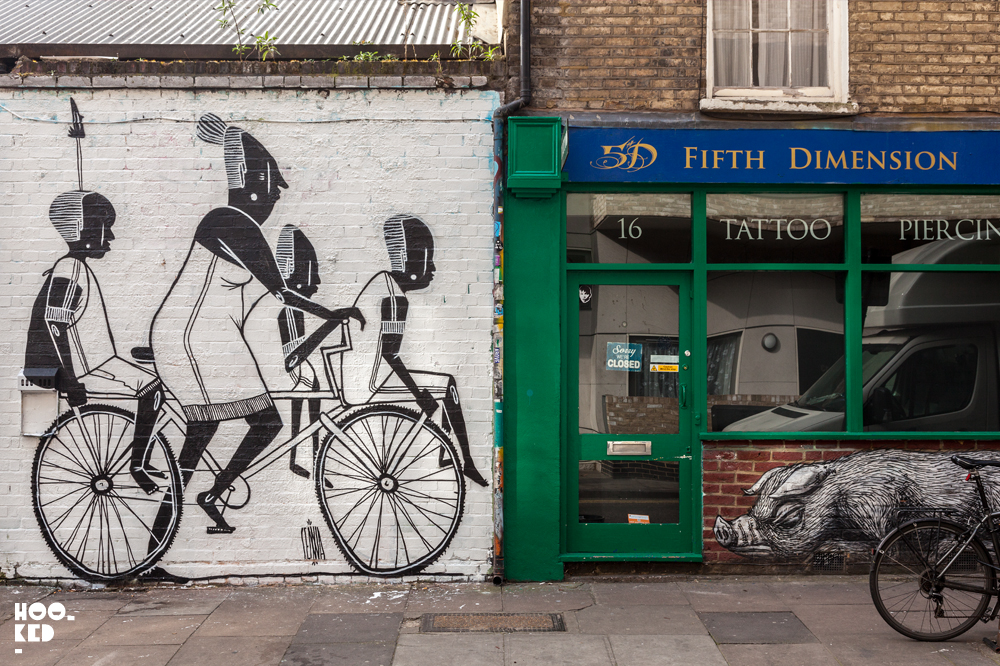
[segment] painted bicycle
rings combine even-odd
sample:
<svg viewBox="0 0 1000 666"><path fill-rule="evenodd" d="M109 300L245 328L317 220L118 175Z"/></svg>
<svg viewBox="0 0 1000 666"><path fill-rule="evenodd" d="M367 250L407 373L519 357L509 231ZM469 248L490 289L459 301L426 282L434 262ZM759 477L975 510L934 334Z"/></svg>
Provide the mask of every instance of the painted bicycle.
<svg viewBox="0 0 1000 666"><path fill-rule="evenodd" d="M340 343L320 349L329 390L309 393L307 397L321 399L323 407L318 419L288 440L259 456L220 499L223 511L240 509L249 502L253 478L320 433L321 437L311 476L322 513L342 554L357 572L375 576L399 576L419 572L441 555L455 535L463 514L465 487L461 463L451 438L425 412L391 404L348 405L343 398L343 354L351 349L349 326L340 326ZM144 455L146 479L153 479L153 488L140 486L130 467L135 414L117 405L91 403L62 413L39 442L32 469L34 510L45 540L60 562L80 577L95 582L126 580L151 569L169 548L178 531L185 503L181 472L169 441L184 437L185 421L173 398L167 393ZM196 473L218 475L222 466L206 451ZM273 392L274 401L303 399L303 392ZM93 398L126 402L119 396L97 396Z"/></svg>

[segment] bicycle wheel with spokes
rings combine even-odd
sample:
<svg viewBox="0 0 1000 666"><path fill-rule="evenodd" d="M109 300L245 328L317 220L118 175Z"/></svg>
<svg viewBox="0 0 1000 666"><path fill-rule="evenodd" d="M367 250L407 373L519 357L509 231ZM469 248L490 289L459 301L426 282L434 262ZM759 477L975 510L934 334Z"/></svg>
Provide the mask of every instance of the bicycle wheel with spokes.
<svg viewBox="0 0 1000 666"><path fill-rule="evenodd" d="M126 579L146 571L164 554L177 531L181 513L182 487L179 469L166 439L159 435L154 438L147 466L158 488L148 495L133 479L130 468L134 420L130 412L114 406L88 404L79 409L79 414L69 411L60 416L40 442L33 462L32 481L34 511L45 540L59 560L74 573L89 581L102 582Z"/></svg>
<svg viewBox="0 0 1000 666"><path fill-rule="evenodd" d="M917 640L933 641L946 640L962 634L982 618L987 609L994 584L994 575L989 554L977 537L966 544L968 530L960 525L941 520L923 520L905 524L884 538L876 552L870 575L870 587L873 600L879 613L892 628L904 635Z"/></svg>
<svg viewBox="0 0 1000 666"><path fill-rule="evenodd" d="M339 431L327 436L317 456L314 478L321 508L339 548L357 571L376 576L399 576L419 571L438 558L453 538L463 514L465 488L459 458L450 440L436 424L429 420L421 421L421 413L393 405L373 405L350 413L337 424Z"/></svg>

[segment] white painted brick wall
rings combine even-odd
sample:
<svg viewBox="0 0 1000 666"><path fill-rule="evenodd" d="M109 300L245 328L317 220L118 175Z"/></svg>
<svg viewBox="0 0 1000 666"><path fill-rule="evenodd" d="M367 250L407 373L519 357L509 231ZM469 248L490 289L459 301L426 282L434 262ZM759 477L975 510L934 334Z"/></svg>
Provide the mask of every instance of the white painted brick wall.
<svg viewBox="0 0 1000 666"><path fill-rule="evenodd" d="M44 281L43 274L67 249L47 218L53 197L76 187L75 142L67 136L71 94L85 117L87 136L83 141L84 188L106 195L117 211L112 251L102 259L87 261L101 282L120 356L146 342L150 321L181 265L201 217L228 200L222 148L195 138L196 119L208 111L250 132L273 154L289 186L262 229L273 247L284 224L296 224L316 246L323 285L314 299L330 307L346 307L373 273L389 268L380 225L393 214L409 213L424 219L435 236L436 278L428 289L410 293L403 356L410 368L452 373L457 378L477 468L489 479L492 454L491 345L493 259L491 114L499 102L498 93L486 91L273 90L203 91L140 89L0 90L0 284L0 494L0 571L28 576L57 577L70 575L47 549L32 509L30 476L37 438L20 437L17 374L22 366L31 307ZM197 482L188 487L179 534L160 564L175 574L190 576L330 574L336 581L351 573L319 511L312 481L292 475L283 460L252 479L253 496L247 508L225 514L238 531L231 535L206 535L207 517L194 503ZM491 491L468 483L464 519L449 549L421 574L478 577L488 572L492 535ZM264 377L285 378L274 314L266 314L254 346L274 348L274 355L258 357ZM302 558L300 530L309 520L320 527L328 560L315 566ZM247 427L238 420L223 423L210 448L221 461L227 460Z"/></svg>

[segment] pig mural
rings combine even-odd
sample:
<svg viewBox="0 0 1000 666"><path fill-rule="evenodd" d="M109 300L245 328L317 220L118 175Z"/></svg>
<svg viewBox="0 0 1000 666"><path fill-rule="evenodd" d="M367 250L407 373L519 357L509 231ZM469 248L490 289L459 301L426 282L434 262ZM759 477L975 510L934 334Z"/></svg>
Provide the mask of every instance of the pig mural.
<svg viewBox="0 0 1000 666"><path fill-rule="evenodd" d="M768 470L745 494L758 498L749 512L730 522L718 515L713 532L718 543L736 554L753 557L792 558L821 552L866 551L886 533L909 515L898 511L902 508L928 508L949 510L949 519L961 522L981 512L974 484L965 482L966 472L951 462L952 452L916 452L887 449L852 453L831 461L807 464L796 464ZM1000 472L983 470L984 483L992 503L1000 502ZM969 453L973 458L1000 460L1000 451L976 451ZM911 517L926 515L916 511Z"/></svg>

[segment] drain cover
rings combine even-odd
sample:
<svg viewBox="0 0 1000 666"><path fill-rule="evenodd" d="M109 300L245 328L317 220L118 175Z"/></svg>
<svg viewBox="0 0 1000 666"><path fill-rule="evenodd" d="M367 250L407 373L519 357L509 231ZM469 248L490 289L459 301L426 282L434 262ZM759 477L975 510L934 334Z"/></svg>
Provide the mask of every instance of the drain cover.
<svg viewBox="0 0 1000 666"><path fill-rule="evenodd" d="M561 614L533 613L473 613L455 614L423 614L421 620L421 632L485 632L500 633L523 632L565 632L565 625Z"/></svg>

